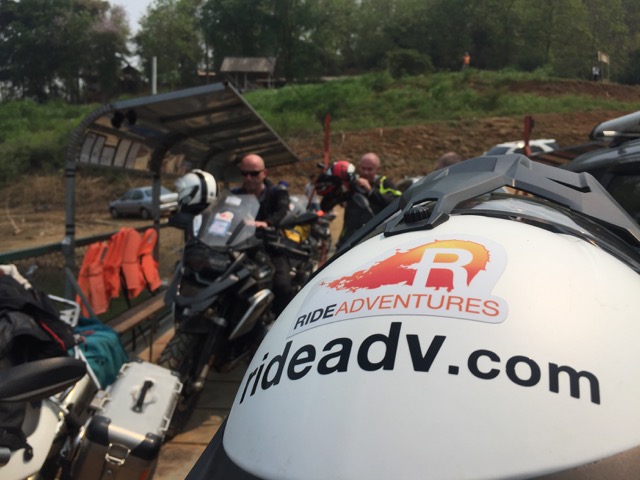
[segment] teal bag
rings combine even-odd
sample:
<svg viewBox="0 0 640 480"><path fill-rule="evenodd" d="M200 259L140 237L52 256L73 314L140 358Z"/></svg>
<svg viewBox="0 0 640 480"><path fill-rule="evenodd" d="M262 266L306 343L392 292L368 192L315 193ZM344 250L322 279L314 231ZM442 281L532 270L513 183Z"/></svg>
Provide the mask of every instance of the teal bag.
<svg viewBox="0 0 640 480"><path fill-rule="evenodd" d="M99 320L90 318L80 317L77 325L74 329L77 334L82 336L84 341L78 345L101 385L103 389L114 382L119 371L123 364L129 361L128 355L121 343L118 334L110 327L104 324Z"/></svg>

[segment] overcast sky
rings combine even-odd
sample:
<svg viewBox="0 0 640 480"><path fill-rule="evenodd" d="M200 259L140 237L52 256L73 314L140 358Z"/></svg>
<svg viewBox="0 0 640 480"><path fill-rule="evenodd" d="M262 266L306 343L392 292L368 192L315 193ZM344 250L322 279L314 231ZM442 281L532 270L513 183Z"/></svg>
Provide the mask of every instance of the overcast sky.
<svg viewBox="0 0 640 480"><path fill-rule="evenodd" d="M139 28L138 23L140 18L146 13L147 7L153 3L153 0L111 0L111 5L119 5L124 8L128 15L129 23L132 33L137 32Z"/></svg>

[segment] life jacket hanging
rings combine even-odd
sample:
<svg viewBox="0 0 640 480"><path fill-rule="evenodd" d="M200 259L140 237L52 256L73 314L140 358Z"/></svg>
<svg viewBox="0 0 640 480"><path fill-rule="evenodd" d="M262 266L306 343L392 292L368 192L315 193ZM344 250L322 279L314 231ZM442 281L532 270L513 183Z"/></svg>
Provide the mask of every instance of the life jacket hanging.
<svg viewBox="0 0 640 480"><path fill-rule="evenodd" d="M110 300L119 297L121 286L121 279L120 272L124 253L124 249L127 233L127 228L123 227L109 239L107 252L104 258L103 266L105 286L107 296Z"/></svg>
<svg viewBox="0 0 640 480"><path fill-rule="evenodd" d="M78 280L79 287L88 301L91 308L96 314L103 313L108 310L109 302L105 291L102 267L103 256L106 250L106 243L102 242L96 242L89 245L86 252L81 266L79 271ZM76 300L81 306L83 315L87 317L90 316L89 311L79 295L77 295Z"/></svg>
<svg viewBox="0 0 640 480"><path fill-rule="evenodd" d="M148 288L151 292L155 292L161 285L161 281L158 269L158 262L153 258L153 253L158 237L157 231L153 228L149 228L143 234L140 246L139 255L141 269Z"/></svg>
<svg viewBox="0 0 640 480"><path fill-rule="evenodd" d="M144 289L146 285L139 261L138 254L142 240L140 233L132 228L128 228L124 245L121 269L123 276L126 289L126 294L128 299L136 298Z"/></svg>

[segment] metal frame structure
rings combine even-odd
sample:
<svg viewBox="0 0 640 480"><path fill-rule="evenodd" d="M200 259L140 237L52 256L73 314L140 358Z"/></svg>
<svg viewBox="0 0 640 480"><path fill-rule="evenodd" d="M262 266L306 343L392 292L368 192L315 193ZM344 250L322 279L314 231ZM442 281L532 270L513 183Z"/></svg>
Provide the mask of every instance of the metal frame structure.
<svg viewBox="0 0 640 480"><path fill-rule="evenodd" d="M246 153L257 153L263 157L267 168L298 162L298 158L285 143L232 86L227 83L214 83L209 85L106 104L91 112L75 129L68 145L65 172L66 195L65 204L65 235L62 246L66 267L73 270L75 261L75 178L78 167L91 166L148 172L152 180L153 211L154 227L159 227L159 200L162 175L180 175L196 168L210 171L221 183L238 180L236 164ZM66 293L72 293L69 285Z"/></svg>

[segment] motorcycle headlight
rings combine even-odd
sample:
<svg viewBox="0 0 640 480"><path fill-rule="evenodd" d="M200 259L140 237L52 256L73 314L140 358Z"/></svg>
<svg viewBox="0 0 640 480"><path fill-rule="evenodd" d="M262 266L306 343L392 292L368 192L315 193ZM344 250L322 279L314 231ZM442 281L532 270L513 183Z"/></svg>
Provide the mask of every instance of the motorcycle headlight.
<svg viewBox="0 0 640 480"><path fill-rule="evenodd" d="M184 261L186 267L196 273L206 273L204 272L220 273L226 270L232 261L226 253L212 250L200 244L190 246L185 252Z"/></svg>
<svg viewBox="0 0 640 480"><path fill-rule="evenodd" d="M231 263L231 260L228 255L220 252L215 251L211 251L209 256L207 260L207 265L209 269L215 272L224 272L228 268Z"/></svg>

